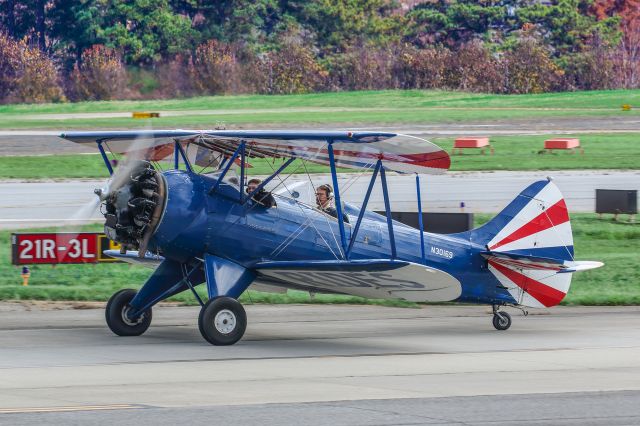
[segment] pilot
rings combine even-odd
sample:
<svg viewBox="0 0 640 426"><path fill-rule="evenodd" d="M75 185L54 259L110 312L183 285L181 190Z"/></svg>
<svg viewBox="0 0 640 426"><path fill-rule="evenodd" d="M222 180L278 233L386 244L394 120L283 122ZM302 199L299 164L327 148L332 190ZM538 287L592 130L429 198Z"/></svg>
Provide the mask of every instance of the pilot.
<svg viewBox="0 0 640 426"><path fill-rule="evenodd" d="M252 196L253 201L267 208L275 207L276 203L275 200L271 193L266 191L263 188ZM250 193L256 189L260 185L262 181L259 179L253 178L248 181L246 189L246 193Z"/></svg>
<svg viewBox="0 0 640 426"><path fill-rule="evenodd" d="M337 210L332 205L333 198L332 193L332 188L329 184L325 184L320 186L316 189L316 196L317 208L327 214L331 216L336 218L338 217ZM349 219L347 215L343 213L343 221L349 224Z"/></svg>

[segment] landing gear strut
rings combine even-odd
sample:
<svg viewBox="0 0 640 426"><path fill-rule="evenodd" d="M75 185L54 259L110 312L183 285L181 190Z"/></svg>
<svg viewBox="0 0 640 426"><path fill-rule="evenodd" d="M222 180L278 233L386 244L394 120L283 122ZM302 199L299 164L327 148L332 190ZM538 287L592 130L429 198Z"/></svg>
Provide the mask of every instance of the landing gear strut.
<svg viewBox="0 0 640 426"><path fill-rule="evenodd" d="M214 345L232 345L241 339L246 329L247 323L246 313L242 305L235 299L228 297L217 297L206 302L200 312L198 324L200 332L204 339Z"/></svg>
<svg viewBox="0 0 640 426"><path fill-rule="evenodd" d="M508 313L499 311L499 307L497 305L493 305L493 325L496 329L501 331L509 329L512 323L511 317Z"/></svg>

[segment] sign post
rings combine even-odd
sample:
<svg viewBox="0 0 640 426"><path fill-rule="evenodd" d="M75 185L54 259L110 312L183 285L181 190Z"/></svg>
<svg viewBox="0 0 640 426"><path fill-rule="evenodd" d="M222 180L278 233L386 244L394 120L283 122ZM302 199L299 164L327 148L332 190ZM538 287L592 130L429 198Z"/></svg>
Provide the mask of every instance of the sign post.
<svg viewBox="0 0 640 426"><path fill-rule="evenodd" d="M23 286L28 286L28 283L30 275L30 271L28 267L29 266L23 266L22 269L21 277L23 278Z"/></svg>

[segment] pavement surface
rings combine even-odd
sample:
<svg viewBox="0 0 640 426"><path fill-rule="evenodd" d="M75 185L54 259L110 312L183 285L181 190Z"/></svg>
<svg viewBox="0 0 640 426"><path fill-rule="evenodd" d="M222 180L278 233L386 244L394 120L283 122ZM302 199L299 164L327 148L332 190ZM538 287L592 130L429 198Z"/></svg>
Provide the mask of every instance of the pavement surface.
<svg viewBox="0 0 640 426"><path fill-rule="evenodd" d="M510 330L501 333L492 329L488 308L465 306L429 306L419 309L326 305L247 305L249 324L244 339L230 348L209 346L200 336L196 326L198 307L155 307L153 324L144 336L129 338L116 337L105 327L102 309L61 309L61 305L6 303L0 303L0 424L123 424L212 424L270 425L291 424L328 425L455 424L640 425L640 307L560 308L532 312L527 318L512 312L514 323Z"/></svg>
<svg viewBox="0 0 640 426"><path fill-rule="evenodd" d="M423 211L440 212L499 212L520 192L534 181L552 176L565 197L570 212L593 212L595 208L595 188L612 189L640 190L640 171L599 171L495 172L451 172L445 175L425 176L421 182ZM9 229L77 223L81 219L104 220L99 211L85 208L96 203L93 189L105 186L105 180L69 180L57 182L50 181L38 182L0 181L0 229ZM414 176L388 174L392 210L413 212L417 211ZM370 179L365 175L354 173L341 175L340 184L342 199L360 206ZM379 182L373 192L368 206L368 210L385 210ZM292 175L282 184L276 180L270 189L278 185L277 189L294 188L297 182L308 182L307 175ZM315 186L332 181L329 175L311 175ZM312 187L306 184L306 194L313 194ZM465 203L465 209L460 209L460 202Z"/></svg>

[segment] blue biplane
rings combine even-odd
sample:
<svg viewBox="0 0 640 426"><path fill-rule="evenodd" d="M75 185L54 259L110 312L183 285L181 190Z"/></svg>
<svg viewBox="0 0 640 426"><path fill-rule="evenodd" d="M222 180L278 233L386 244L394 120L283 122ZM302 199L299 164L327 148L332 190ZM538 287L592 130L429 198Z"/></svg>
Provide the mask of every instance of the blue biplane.
<svg viewBox="0 0 640 426"><path fill-rule="evenodd" d="M153 305L173 295L191 289L201 306L198 324L203 338L215 345L233 345L243 336L247 323L245 311L237 298L252 285L418 302L460 302L492 305L494 328L508 330L512 318L501 307L549 307L559 304L568 292L572 273L601 266L601 262L575 261L569 215L561 193L549 179L532 183L489 223L468 232L440 235L417 230L392 220L386 172L415 173L417 208L421 214L420 174L441 173L448 169L451 161L446 151L423 139L393 133L327 131L283 131L171 130L165 131L68 132L60 136L76 143L96 143L112 177L107 187L96 191L102 201L106 234L123 248L108 255L154 267L155 271L138 291L126 289L113 294L106 307L106 322L116 335L128 336L144 334L151 322ZM266 205L257 198L271 182L296 160L304 167L306 162L330 165L336 217L286 194L272 193L274 203ZM371 178L361 206L341 202L337 167L371 169ZM252 158L267 158L276 164L273 173L247 192L246 170ZM386 216L365 210L378 177L381 183ZM203 302L193 287L206 282L209 300ZM106 151L114 155L127 154L116 170ZM169 159L171 168L162 172L157 162Z"/></svg>

